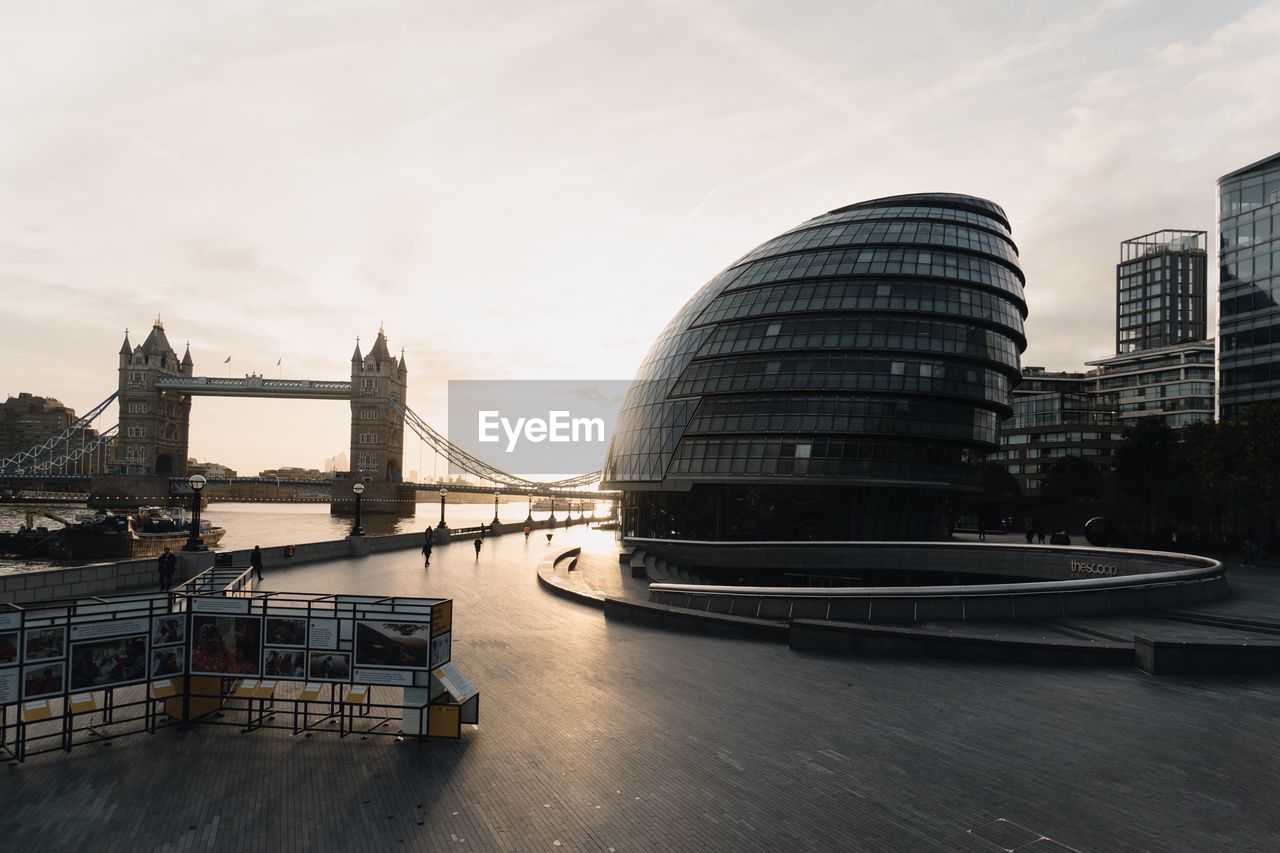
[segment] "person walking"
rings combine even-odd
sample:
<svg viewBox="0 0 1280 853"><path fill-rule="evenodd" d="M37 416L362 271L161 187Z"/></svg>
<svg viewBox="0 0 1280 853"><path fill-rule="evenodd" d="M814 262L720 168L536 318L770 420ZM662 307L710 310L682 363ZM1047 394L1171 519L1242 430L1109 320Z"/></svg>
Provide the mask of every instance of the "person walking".
<svg viewBox="0 0 1280 853"><path fill-rule="evenodd" d="M526 524L523 529L525 539L527 541L531 533L532 528L527 524Z"/></svg>
<svg viewBox="0 0 1280 853"><path fill-rule="evenodd" d="M424 568L429 566L433 545L432 537L427 537L425 540L421 550L424 556Z"/></svg>
<svg viewBox="0 0 1280 853"><path fill-rule="evenodd" d="M176 568L176 557L172 552L170 548L166 547L159 559L159 580L161 592L167 591L172 585L173 578Z"/></svg>
<svg viewBox="0 0 1280 853"><path fill-rule="evenodd" d="M254 569L256 580L260 581L264 578L262 572L263 566L263 560L260 546L255 545L251 553L250 560L250 566Z"/></svg>
<svg viewBox="0 0 1280 853"><path fill-rule="evenodd" d="M483 542L482 536L477 536L473 542L476 556L477 560L480 554Z"/></svg>

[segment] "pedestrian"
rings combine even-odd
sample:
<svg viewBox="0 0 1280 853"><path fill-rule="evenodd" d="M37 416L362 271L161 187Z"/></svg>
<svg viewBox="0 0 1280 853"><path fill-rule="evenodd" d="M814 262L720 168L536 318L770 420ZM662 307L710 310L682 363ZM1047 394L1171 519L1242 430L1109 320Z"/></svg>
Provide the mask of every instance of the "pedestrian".
<svg viewBox="0 0 1280 853"><path fill-rule="evenodd" d="M255 545L251 553L250 560L250 566L254 569L256 580L261 581L263 578L262 572L263 566L263 560L260 546Z"/></svg>
<svg viewBox="0 0 1280 853"><path fill-rule="evenodd" d="M425 544L429 546L433 544L434 536L434 527L429 526L425 529L424 538Z"/></svg>
<svg viewBox="0 0 1280 853"><path fill-rule="evenodd" d="M477 560L480 554L483 542L482 536L477 536L473 542Z"/></svg>
<svg viewBox="0 0 1280 853"><path fill-rule="evenodd" d="M1036 530L1036 536L1039 544L1043 545L1046 541L1046 537L1042 527Z"/></svg>
<svg viewBox="0 0 1280 853"><path fill-rule="evenodd" d="M1256 559L1257 547L1253 542L1251 538L1245 538L1243 546L1244 558L1243 556L1242 565L1247 565L1251 566L1256 565Z"/></svg>
<svg viewBox="0 0 1280 853"><path fill-rule="evenodd" d="M1024 531L1027 544L1033 544L1033 524L1030 517L1026 517L1024 520Z"/></svg>
<svg viewBox="0 0 1280 853"><path fill-rule="evenodd" d="M531 533L532 528L527 523L523 529L524 536L527 541Z"/></svg>
<svg viewBox="0 0 1280 853"><path fill-rule="evenodd" d="M176 568L176 557L172 552L170 548L166 547L159 559L159 580L161 592L167 591L172 585L173 578Z"/></svg>
<svg viewBox="0 0 1280 853"><path fill-rule="evenodd" d="M424 568L429 566L433 545L431 538L427 538L421 549L424 556Z"/></svg>

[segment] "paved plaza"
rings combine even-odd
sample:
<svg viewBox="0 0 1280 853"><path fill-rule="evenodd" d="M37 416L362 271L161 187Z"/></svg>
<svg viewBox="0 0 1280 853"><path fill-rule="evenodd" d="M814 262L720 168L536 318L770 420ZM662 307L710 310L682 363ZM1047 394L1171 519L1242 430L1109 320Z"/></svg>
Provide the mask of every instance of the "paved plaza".
<svg viewBox="0 0 1280 853"><path fill-rule="evenodd" d="M278 590L453 597L454 662L481 691L481 725L457 743L311 736L216 727L170 728L0 767L0 849L17 851L72 850L440 850L783 850L1034 851L1046 850L1273 851L1280 848L1280 678L1154 678L1133 670L1058 669L958 662L842 658L800 654L781 645L669 633L605 621L601 612L549 594L537 585L534 566L549 550L544 537L511 535L488 540L478 560L468 542L438 547L428 571L412 550L268 573L263 587ZM608 532L557 531L554 544L581 543L597 571L615 544Z"/></svg>

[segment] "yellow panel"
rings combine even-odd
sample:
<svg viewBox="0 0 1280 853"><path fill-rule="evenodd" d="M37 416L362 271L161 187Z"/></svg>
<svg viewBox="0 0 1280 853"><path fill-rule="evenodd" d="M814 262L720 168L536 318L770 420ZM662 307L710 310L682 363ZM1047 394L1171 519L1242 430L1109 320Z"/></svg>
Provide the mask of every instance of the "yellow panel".
<svg viewBox="0 0 1280 853"><path fill-rule="evenodd" d="M451 631L452 613L452 600L431 606L431 636L435 637Z"/></svg>
<svg viewBox="0 0 1280 853"><path fill-rule="evenodd" d="M459 737L461 732L459 716L459 707L455 705L430 705L429 709L428 726L428 737L444 737L455 738Z"/></svg>

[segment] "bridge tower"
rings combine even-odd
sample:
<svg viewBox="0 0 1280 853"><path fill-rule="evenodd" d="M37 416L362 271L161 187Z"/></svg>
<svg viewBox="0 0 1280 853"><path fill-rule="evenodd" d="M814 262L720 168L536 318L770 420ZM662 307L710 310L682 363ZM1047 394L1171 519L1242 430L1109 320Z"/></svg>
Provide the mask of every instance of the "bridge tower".
<svg viewBox="0 0 1280 853"><path fill-rule="evenodd" d="M144 343L131 350L127 332L119 354L119 430L117 444L116 472L124 474L161 477L186 476L191 398L184 394L156 389L156 380L162 377L192 377L193 367L189 347L180 361L167 339L161 321L157 319Z"/></svg>
<svg viewBox="0 0 1280 853"><path fill-rule="evenodd" d="M335 513L351 513L355 507L349 488L356 480L367 487L362 499L362 510L373 513L412 513L414 508L414 491L400 488L403 477L403 419L391 405L392 399L401 406L405 406L408 369L402 352L398 359L390 353L384 330L380 327L374 344L367 355L362 355L358 341L351 359L351 392L350 479L335 482L331 510Z"/></svg>
<svg viewBox="0 0 1280 853"><path fill-rule="evenodd" d="M169 479L186 475L187 468L191 398L183 393L156 389L156 381L163 377L192 377L193 367L189 347L181 361L167 339L162 322L157 319L143 344L132 347L127 331L118 355L119 384L118 389L119 423L114 467L110 473L95 475L91 481L89 503L91 507L123 507L168 500L170 493Z"/></svg>

